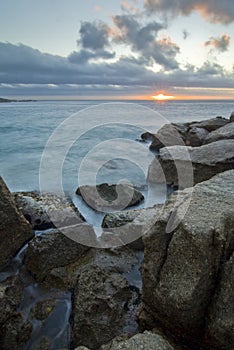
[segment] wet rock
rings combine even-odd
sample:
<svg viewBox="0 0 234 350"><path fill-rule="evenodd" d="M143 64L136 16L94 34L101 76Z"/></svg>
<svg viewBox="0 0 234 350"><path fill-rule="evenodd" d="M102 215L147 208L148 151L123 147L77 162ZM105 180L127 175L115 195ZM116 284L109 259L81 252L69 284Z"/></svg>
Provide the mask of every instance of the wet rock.
<svg viewBox="0 0 234 350"><path fill-rule="evenodd" d="M117 246L121 242L129 247L134 250L143 250L144 248L142 237L145 233L146 234L151 224L155 222L160 214L160 210L162 209L162 205L155 205L154 207L150 208L136 210L132 210L112 213L105 215L102 225L105 229L101 237L102 243L104 244L105 240L110 241L112 236L113 242L113 246L115 241ZM115 228L120 228L116 230Z"/></svg>
<svg viewBox="0 0 234 350"><path fill-rule="evenodd" d="M161 335L153 332L145 331L146 332L137 334L130 338L126 340L120 341L118 339L114 339L111 343L112 344L102 346L100 350L134 350L138 349L153 350L179 350L179 347L175 347L167 340Z"/></svg>
<svg viewBox="0 0 234 350"><path fill-rule="evenodd" d="M90 249L90 246L84 244L96 241L96 236L91 226L87 224L81 224L71 228L75 241L69 238L64 234L57 230L54 230L36 237L30 242L26 251L25 260L25 264L27 268L38 281L43 281L48 274L50 270L73 263L78 261L86 251Z"/></svg>
<svg viewBox="0 0 234 350"><path fill-rule="evenodd" d="M139 320L143 329L155 327L159 324L177 338L190 344L188 348L199 347L203 335L205 326L207 311L211 303L215 290L220 294L217 284L220 269L222 264L227 261L234 248L234 211L233 207L234 195L234 170L217 175L208 181L199 184L194 187L178 192L170 197L159 219L149 233L144 237L145 251L145 256L142 268L143 287L142 296L143 301L139 315ZM226 289L225 284L221 286Z"/></svg>
<svg viewBox="0 0 234 350"><path fill-rule="evenodd" d="M50 298L43 300L36 303L36 304L31 310L30 315L31 313L31 318L35 318L38 320L42 321L48 318L49 314L50 315L54 308L57 300Z"/></svg>
<svg viewBox="0 0 234 350"><path fill-rule="evenodd" d="M1 243L0 248L0 269L3 268L20 249L24 244L34 236L34 234L30 226L16 206L14 199L7 187L2 178L0 176L0 239Z"/></svg>
<svg viewBox="0 0 234 350"><path fill-rule="evenodd" d="M143 201L144 197L141 192L126 184L109 184L105 183L95 186L82 186L77 189L76 194L81 195L83 199L86 203L88 205L94 209L100 211L107 211L108 209L115 210L119 210L133 206L138 204Z"/></svg>
<svg viewBox="0 0 234 350"><path fill-rule="evenodd" d="M234 111L233 111L230 116L230 122L234 122Z"/></svg>
<svg viewBox="0 0 234 350"><path fill-rule="evenodd" d="M232 254L231 259L225 262L221 270L219 283L216 289L216 292L211 306L208 315L207 327L206 336L206 342L209 348L218 350L219 349L233 349L234 339L234 293L233 295L234 287L234 254Z"/></svg>
<svg viewBox="0 0 234 350"><path fill-rule="evenodd" d="M106 268L101 268L95 265L82 267L79 273L77 286L75 290L73 304L73 342L75 346L82 345L89 347L91 349L96 349L116 336L122 333L129 302L131 301L132 293L130 286L126 279L118 273L108 271Z"/></svg>
<svg viewBox="0 0 234 350"><path fill-rule="evenodd" d="M43 230L51 228L54 228L59 225L64 226L68 226L85 220L78 210L74 205L69 197L62 197L55 194L49 193L42 194L35 192L18 192L14 194L15 200L19 208L22 212L25 217L30 223L35 230Z"/></svg>
<svg viewBox="0 0 234 350"><path fill-rule="evenodd" d="M160 150L159 156L155 159L154 174L151 173L151 180L158 182L164 182L166 178L166 182L170 184L178 185L178 176L180 180L180 186L183 182L183 188L192 186L192 185L209 179L215 175L230 169L234 168L234 140L222 140L198 147L192 148L193 147L178 146L166 147ZM163 168L163 175L165 178L161 178L162 170Z"/></svg>
<svg viewBox="0 0 234 350"><path fill-rule="evenodd" d="M208 134L204 141L205 144L208 144L219 140L234 139L234 123L229 123L224 126Z"/></svg>
<svg viewBox="0 0 234 350"><path fill-rule="evenodd" d="M186 134L186 140L185 142L187 146L198 147L202 145L205 139L208 134L208 131L204 128L195 127L191 127Z"/></svg>
<svg viewBox="0 0 234 350"><path fill-rule="evenodd" d="M198 122L194 122L190 123L190 127L204 128L205 129L210 132L211 132L221 127L222 127L228 123L229 123L229 120L220 116L215 117L217 118L213 118L206 120L205 120Z"/></svg>
<svg viewBox="0 0 234 350"><path fill-rule="evenodd" d="M8 279L3 282L0 283L0 311L1 309L0 318L0 328L6 321L8 319L17 311L23 295L23 285L19 277L9 277Z"/></svg>
<svg viewBox="0 0 234 350"><path fill-rule="evenodd" d="M15 312L10 318L6 320L6 321L2 326L0 330L0 341L1 349L4 350L19 350L24 349L32 331L32 326L29 322L24 320L20 313Z"/></svg>
<svg viewBox="0 0 234 350"><path fill-rule="evenodd" d="M151 144L150 147L151 150L159 151L159 149L166 146L179 145L184 145L184 141L183 132L180 127L176 125L178 124L165 124L154 136Z"/></svg>

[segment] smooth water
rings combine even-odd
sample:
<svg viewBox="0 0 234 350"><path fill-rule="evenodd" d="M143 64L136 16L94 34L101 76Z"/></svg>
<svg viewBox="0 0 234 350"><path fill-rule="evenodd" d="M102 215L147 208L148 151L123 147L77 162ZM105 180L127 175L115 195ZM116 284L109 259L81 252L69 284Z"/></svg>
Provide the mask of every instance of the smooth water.
<svg viewBox="0 0 234 350"><path fill-rule="evenodd" d="M141 101L137 103L123 103L127 126L121 118L122 108L120 103L106 103L98 101L37 101L39 102L15 103L0 103L0 154L1 174L11 191L39 190L39 175L41 158L48 140L59 125L70 116L79 111L87 110L81 113L80 118L75 126L77 130L85 126L88 118L92 125L83 130L88 130L73 143L64 157L62 167L62 180L64 190L71 192L78 186L78 170L86 156L95 151L97 155L92 160L90 167L86 166L85 180L89 183L89 176L93 176L94 168L97 178L97 182L108 182L113 183L125 178L137 185L145 185L145 171L138 163L143 159L148 165L154 156L148 149L148 145L132 142L139 138L143 130L138 126L139 120L146 121L148 110L159 112L164 118L165 122L155 113L154 123L155 132L162 123L169 122L182 122L205 119L221 115L228 118L234 108L234 102L228 101L207 102L203 101L190 102L170 101L162 103L147 101ZM103 115L102 121L111 124L94 127L96 118L98 119L98 113ZM49 159L48 164L48 173L51 168L52 180L50 184L52 190L56 175L53 179L53 159ZM64 148L63 140L56 139L55 150L59 151ZM119 139L114 147L106 141L114 139ZM132 161L126 156L136 148ZM115 153L118 146L118 141L121 145L120 157ZM127 122L131 114L131 125ZM136 116L136 123L132 122L134 116ZM102 165L97 172L96 170L101 163ZM122 122L117 124L118 119ZM129 139L129 142L122 142Z"/></svg>

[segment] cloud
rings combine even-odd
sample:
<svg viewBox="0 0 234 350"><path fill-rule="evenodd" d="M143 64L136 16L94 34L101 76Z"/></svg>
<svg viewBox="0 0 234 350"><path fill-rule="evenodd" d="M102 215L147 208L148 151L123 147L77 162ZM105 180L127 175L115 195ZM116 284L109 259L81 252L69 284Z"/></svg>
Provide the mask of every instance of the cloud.
<svg viewBox="0 0 234 350"><path fill-rule="evenodd" d="M109 59L113 59L115 56L115 52L111 52L104 50L98 50L94 52L90 50L86 50L82 49L82 50L73 52L68 56L68 60L72 63L81 64L79 63L84 63L92 59L94 60L103 59L107 60Z"/></svg>
<svg viewBox="0 0 234 350"><path fill-rule="evenodd" d="M190 34L185 28L182 32L183 36L183 39L186 40Z"/></svg>
<svg viewBox="0 0 234 350"><path fill-rule="evenodd" d="M175 57L179 51L179 47L168 38L162 39L157 39L159 31L164 28L164 25L155 21L149 23L143 26L134 16L128 15L120 15L115 17L114 15L113 20L116 27L116 31L114 33L114 39L117 43L128 44L132 50L139 54L146 59L149 66L154 62L165 68L163 69L169 70L178 69L178 64Z"/></svg>
<svg viewBox="0 0 234 350"><path fill-rule="evenodd" d="M219 51L220 52L224 52L228 50L230 43L231 39L229 35L223 34L222 36L218 38L212 37L207 41L206 41L204 45L207 47L210 47L215 49Z"/></svg>
<svg viewBox="0 0 234 350"><path fill-rule="evenodd" d="M80 46L85 49L98 50L102 50L109 46L108 36L109 30L108 26L104 23L100 21L98 22L81 22L80 30L79 31L80 37L77 42L79 47Z"/></svg>
<svg viewBox="0 0 234 350"><path fill-rule="evenodd" d="M103 61L97 62L87 61L74 64L71 61L71 55L67 58L43 53L30 47L23 45L15 45L8 43L0 43L0 74L1 78L0 93L4 95L15 95L24 93L28 95L38 95L42 94L47 95L88 95L93 96L100 95L104 96L108 95L143 94L150 94L154 90L161 87L161 84L170 88L174 86L185 87L198 87L233 88L233 72L227 73L221 65L206 62L203 66L199 68L189 65L184 70L178 69L170 71L165 75L164 71L155 72L145 67L145 61L144 57L140 56L138 58L121 56L118 60L108 63Z"/></svg>
<svg viewBox="0 0 234 350"><path fill-rule="evenodd" d="M205 18L209 21L215 23L222 23L226 24L230 23L234 21L234 11L233 0L205 0L207 1L201 0L145 0L144 3L145 7L149 13L156 12L162 12L174 15L188 15L194 11L198 12Z"/></svg>

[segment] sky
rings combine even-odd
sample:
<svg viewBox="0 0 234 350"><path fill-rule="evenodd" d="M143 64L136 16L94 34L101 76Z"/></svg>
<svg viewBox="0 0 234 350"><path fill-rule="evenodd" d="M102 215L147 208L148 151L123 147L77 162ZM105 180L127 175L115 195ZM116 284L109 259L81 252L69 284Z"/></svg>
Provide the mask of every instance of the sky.
<svg viewBox="0 0 234 350"><path fill-rule="evenodd" d="M234 11L233 0L117 0L113 1L101 0L42 0L38 2L30 0L9 0L1 3L0 22L0 97L8 97L86 99L149 99L159 94L169 95L179 99L234 99Z"/></svg>

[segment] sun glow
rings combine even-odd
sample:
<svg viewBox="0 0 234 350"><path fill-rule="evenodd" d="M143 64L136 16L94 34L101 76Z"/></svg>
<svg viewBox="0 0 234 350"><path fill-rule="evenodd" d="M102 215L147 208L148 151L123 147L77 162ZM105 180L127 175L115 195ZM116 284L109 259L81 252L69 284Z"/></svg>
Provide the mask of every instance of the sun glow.
<svg viewBox="0 0 234 350"><path fill-rule="evenodd" d="M152 98L159 101L170 100L175 98L175 96L163 95L165 94L161 93L157 95L153 95Z"/></svg>

